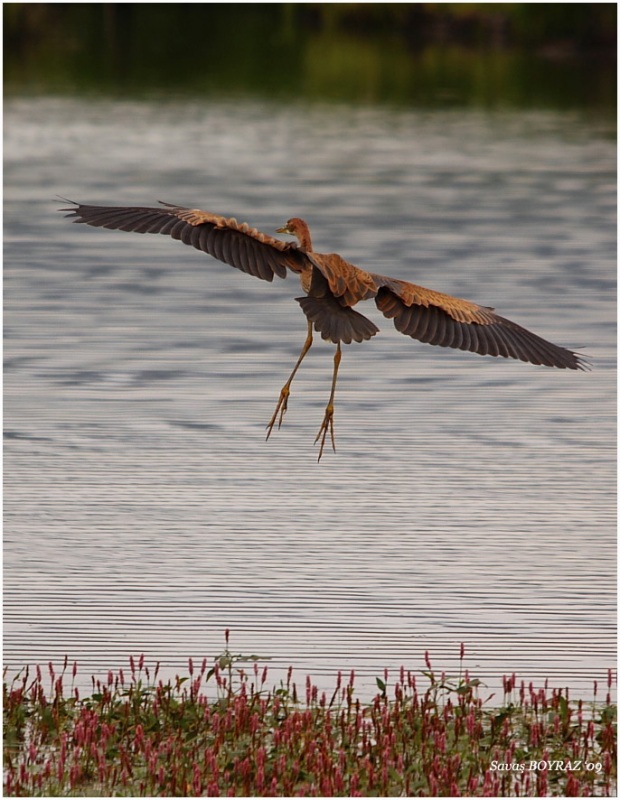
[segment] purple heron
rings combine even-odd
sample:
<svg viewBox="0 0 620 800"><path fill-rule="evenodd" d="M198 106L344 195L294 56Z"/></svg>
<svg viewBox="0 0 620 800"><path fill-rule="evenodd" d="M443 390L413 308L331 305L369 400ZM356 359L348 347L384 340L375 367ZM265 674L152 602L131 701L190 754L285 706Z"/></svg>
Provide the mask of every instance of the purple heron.
<svg viewBox="0 0 620 800"><path fill-rule="evenodd" d="M298 274L305 296L296 299L307 319L307 336L294 368L282 389L274 412L267 426L267 440L277 420L279 429L286 413L291 384L313 341L313 327L324 339L336 345L330 395L315 442L320 441L319 462L329 433L334 451L334 399L341 354L341 343L361 342L374 336L379 330L376 325L352 308L360 301L372 298L383 315L393 320L397 330L422 342L481 354L511 358L534 364L565 369L588 369L588 363L577 354L547 341L516 324L495 314L493 309L396 279L368 272L355 266L336 254L321 254L314 252L308 226L302 219L293 218L275 232L296 236L296 243L279 240L234 219L201 210L163 203L158 207L114 207L75 204L62 210L76 222L109 229L140 233L157 233L169 235L253 276L272 282L274 275L285 279L288 270Z"/></svg>

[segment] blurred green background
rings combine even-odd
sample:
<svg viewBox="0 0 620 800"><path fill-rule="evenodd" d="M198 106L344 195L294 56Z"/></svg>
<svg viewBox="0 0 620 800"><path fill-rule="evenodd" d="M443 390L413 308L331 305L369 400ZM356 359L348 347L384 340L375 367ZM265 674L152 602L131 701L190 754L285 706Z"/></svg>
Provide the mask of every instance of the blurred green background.
<svg viewBox="0 0 620 800"><path fill-rule="evenodd" d="M285 100L339 101L368 104L385 103L411 107L568 108L616 115L616 3L544 4L479 3L215 4L8 3L3 5L5 94L95 93L116 96L190 95L247 96Z"/></svg>

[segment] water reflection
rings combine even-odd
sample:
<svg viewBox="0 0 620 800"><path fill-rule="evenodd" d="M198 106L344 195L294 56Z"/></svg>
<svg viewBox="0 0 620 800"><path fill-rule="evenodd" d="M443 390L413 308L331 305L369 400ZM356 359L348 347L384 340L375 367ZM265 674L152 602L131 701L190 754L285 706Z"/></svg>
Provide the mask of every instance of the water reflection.
<svg viewBox="0 0 620 800"><path fill-rule="evenodd" d="M149 104L42 100L9 102L6 109L5 224L5 661L11 668L71 656L87 671L122 665L130 652L181 670L187 658L219 653L228 626L235 651L268 655L275 670L293 664L328 684L339 668L355 666L368 689L384 666L422 668L424 650L430 650L438 667L456 666L459 642L465 641L474 673L492 685L505 671L586 691L613 664L614 608L614 147L602 132L567 115L387 114L383 111L228 104ZM261 283L163 237L139 237L71 225L55 211L54 193L87 202L145 203L160 198L234 214L269 232L296 212L312 222L317 249L336 251L365 267L483 302L557 343L585 350L596 362L592 374L570 374L424 346L395 333L389 321L368 309L382 333L364 345L344 348L336 417L338 454L326 453L319 467L312 443L328 393L333 348L317 343L296 379L284 428L265 444L263 431L306 332L295 281Z"/></svg>

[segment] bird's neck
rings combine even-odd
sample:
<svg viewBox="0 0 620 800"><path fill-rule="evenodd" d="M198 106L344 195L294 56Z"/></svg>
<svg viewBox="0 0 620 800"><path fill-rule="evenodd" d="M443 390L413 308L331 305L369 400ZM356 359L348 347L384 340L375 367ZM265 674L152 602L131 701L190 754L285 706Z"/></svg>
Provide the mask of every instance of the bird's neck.
<svg viewBox="0 0 620 800"><path fill-rule="evenodd" d="M312 243L310 233L308 227L304 225L304 226L299 228L296 233L299 243L300 249L301 249L307 252L312 252Z"/></svg>

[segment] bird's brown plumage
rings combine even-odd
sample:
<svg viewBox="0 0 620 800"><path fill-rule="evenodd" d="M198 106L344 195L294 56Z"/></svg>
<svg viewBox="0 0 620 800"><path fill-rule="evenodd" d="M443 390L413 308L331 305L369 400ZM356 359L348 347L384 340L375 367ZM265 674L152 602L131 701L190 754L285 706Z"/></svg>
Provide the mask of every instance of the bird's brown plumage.
<svg viewBox="0 0 620 800"><path fill-rule="evenodd" d="M169 235L239 269L264 280L272 281L274 275L284 278L288 270L300 275L303 289L312 300L300 298L302 309L317 331L328 341L348 343L367 339L379 332L376 326L357 312L353 315L349 313L358 302L373 298L382 314L394 320L396 330L426 343L469 351L485 355L502 356L551 367L583 370L588 365L579 355L549 342L495 313L493 309L404 281L365 271L351 264L337 254L314 253L307 224L299 218L292 218L278 231L296 235L299 245L279 240L234 219L204 211L163 203L160 208L136 207L107 207L76 204L67 216L92 226L141 233L160 233Z"/></svg>
<svg viewBox="0 0 620 800"><path fill-rule="evenodd" d="M285 242L231 218L196 209L162 203L159 207L109 207L77 204L64 210L73 221L97 227L133 232L166 234L256 277L269 281L276 275L283 279L289 270L299 276L305 296L297 299L308 320L308 339L297 364L281 395L280 401L269 427L270 433L279 409L281 422L291 381L312 340L312 325L324 339L337 345L338 358L335 364L331 403L333 396L341 343L361 342L374 336L379 330L375 324L353 309L358 302L373 298L380 311L393 321L397 330L422 342L488 355L512 358L538 365L584 371L589 365L580 355L545 340L524 328L494 313L494 309L397 279L365 271L348 262L337 254L322 254L314 252L308 225L301 218L292 218L276 232L294 235L299 243ZM332 409L319 434L323 434L322 448L329 425L333 436Z"/></svg>

